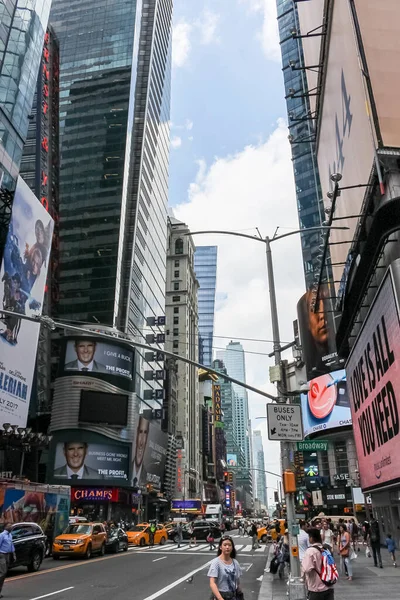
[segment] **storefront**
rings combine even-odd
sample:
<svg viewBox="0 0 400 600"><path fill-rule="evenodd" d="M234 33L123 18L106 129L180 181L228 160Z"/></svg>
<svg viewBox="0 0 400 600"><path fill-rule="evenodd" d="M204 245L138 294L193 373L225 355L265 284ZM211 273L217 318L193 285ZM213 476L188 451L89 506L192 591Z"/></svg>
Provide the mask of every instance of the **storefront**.
<svg viewBox="0 0 400 600"><path fill-rule="evenodd" d="M129 523L134 522L135 507L131 501L131 492L125 489L118 488L89 487L83 486L71 488L71 515L85 517L91 521L123 521Z"/></svg>

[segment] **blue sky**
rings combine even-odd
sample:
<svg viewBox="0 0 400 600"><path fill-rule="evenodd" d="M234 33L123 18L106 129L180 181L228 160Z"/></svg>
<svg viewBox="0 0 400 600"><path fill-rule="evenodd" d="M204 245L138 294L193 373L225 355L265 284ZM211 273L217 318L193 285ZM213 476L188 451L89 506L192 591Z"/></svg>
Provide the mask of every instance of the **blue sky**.
<svg viewBox="0 0 400 600"><path fill-rule="evenodd" d="M258 226L263 235L273 235L276 227L298 229L298 220L290 148L287 137L286 112L276 21L276 0L174 0L174 17L171 134L170 203L177 218L187 223L191 231L215 229L241 231L254 235ZM214 344L216 350L228 343L229 339L254 338L261 340L272 340L264 249L261 244L233 237L208 235L195 237L195 244L218 244L217 301L215 320L215 335ZM297 301L305 290L299 236L292 236L273 245L273 253L282 342L292 340ZM273 349L270 341L243 341L246 357L246 376L249 384L274 394L277 390L269 383L268 370L271 361L267 355ZM279 444L267 440L265 423L254 419L266 414L265 397L249 392L249 408L254 427L262 430L267 470L279 470ZM268 485L271 498L276 481L271 477Z"/></svg>

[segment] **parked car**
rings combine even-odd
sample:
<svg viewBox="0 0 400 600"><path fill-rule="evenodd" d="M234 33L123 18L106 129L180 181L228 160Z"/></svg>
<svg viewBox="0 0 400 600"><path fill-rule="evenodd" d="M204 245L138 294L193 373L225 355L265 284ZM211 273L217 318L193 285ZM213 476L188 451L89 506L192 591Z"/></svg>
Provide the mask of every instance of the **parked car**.
<svg viewBox="0 0 400 600"><path fill-rule="evenodd" d="M214 538L219 538L221 534L220 529L217 523L213 522L200 520L193 521L194 531L193 537L196 537L196 540L206 540L210 527L211 526L214 534ZM174 527L168 531L168 539L176 543L178 542L178 538L177 527ZM189 524L187 524L182 527L182 537L184 541L190 539L191 535L189 531Z"/></svg>
<svg viewBox="0 0 400 600"><path fill-rule="evenodd" d="M127 534L129 543L132 544L142 546L148 545L150 542L150 523L143 523L135 526L129 527L126 532ZM158 525L155 534L154 539L154 543L162 545L167 541L168 537L168 533L163 525Z"/></svg>
<svg viewBox="0 0 400 600"><path fill-rule="evenodd" d="M11 561L9 565L9 569L20 566L26 566L30 572L34 572L38 571L45 555L47 538L40 526L33 523L17 523L12 526L11 533L15 549L16 559Z"/></svg>
<svg viewBox="0 0 400 600"><path fill-rule="evenodd" d="M106 551L116 553L121 550L126 551L128 550L128 537L125 531L120 528L114 527L109 530L107 535L106 546Z"/></svg>
<svg viewBox="0 0 400 600"><path fill-rule="evenodd" d="M62 556L79 556L88 559L95 553L99 553L101 556L105 554L107 534L103 523L75 523L68 526L63 534L56 537L53 543L53 549L52 554L54 560L58 560Z"/></svg>

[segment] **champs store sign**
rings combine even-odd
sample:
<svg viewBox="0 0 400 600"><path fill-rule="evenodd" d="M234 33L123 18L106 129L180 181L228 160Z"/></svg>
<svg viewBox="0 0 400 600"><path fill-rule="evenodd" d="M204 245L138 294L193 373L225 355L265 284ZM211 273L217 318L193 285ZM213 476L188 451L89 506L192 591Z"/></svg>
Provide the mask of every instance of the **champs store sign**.
<svg viewBox="0 0 400 600"><path fill-rule="evenodd" d="M72 488L71 493L71 501L86 501L90 502L109 501L118 502L118 489L91 488Z"/></svg>
<svg viewBox="0 0 400 600"><path fill-rule="evenodd" d="M377 488L400 479L400 461L398 457L400 438L399 408L400 404L400 328L398 305L398 289L400 289L400 261L395 261L388 270L376 296L350 355L346 368L349 393L350 397L354 432L360 471L361 484L363 491Z"/></svg>

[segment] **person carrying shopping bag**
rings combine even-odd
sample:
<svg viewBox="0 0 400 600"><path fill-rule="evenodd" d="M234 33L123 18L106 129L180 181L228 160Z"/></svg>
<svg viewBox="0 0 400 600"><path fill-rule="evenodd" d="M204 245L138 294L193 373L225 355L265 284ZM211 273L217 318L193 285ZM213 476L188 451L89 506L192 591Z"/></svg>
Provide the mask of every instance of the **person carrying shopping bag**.
<svg viewBox="0 0 400 600"><path fill-rule="evenodd" d="M350 559L351 545L351 538L349 533L348 533L346 525L343 522L339 527L339 540L338 538L339 546L339 553L341 557L342 566L346 574L348 580L352 581L353 572L352 571L352 563Z"/></svg>
<svg viewBox="0 0 400 600"><path fill-rule="evenodd" d="M207 535L207 542L210 544L209 549L210 550L215 550L216 547L214 541L214 534L213 527L210 525Z"/></svg>
<svg viewBox="0 0 400 600"><path fill-rule="evenodd" d="M242 572L239 564L236 558L236 551L232 537L225 536L220 539L218 549L217 557L212 561L207 574L210 580L210 586L212 593L212 600L245 600L240 585L240 579Z"/></svg>

